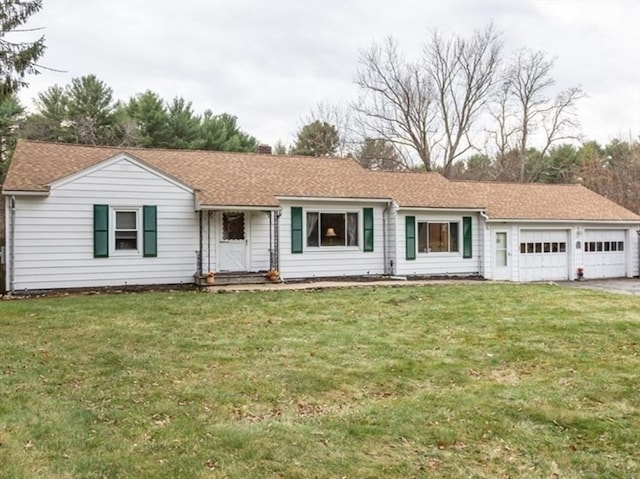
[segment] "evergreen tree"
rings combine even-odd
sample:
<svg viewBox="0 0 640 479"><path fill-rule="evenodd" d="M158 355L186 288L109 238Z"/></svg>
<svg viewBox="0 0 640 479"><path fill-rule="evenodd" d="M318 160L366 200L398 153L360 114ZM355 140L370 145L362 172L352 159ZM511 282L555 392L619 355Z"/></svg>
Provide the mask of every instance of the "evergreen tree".
<svg viewBox="0 0 640 479"><path fill-rule="evenodd" d="M32 42L15 42L6 38L20 26L27 22L30 17L42 8L42 0L0 0L0 102L27 84L24 79L27 74L39 74L39 68L36 62L45 51L44 36Z"/></svg>

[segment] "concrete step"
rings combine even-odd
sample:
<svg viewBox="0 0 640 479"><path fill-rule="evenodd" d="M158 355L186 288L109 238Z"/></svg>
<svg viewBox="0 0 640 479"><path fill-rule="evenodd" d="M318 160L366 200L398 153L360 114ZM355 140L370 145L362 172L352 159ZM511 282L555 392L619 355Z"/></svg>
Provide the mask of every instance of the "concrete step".
<svg viewBox="0 0 640 479"><path fill-rule="evenodd" d="M218 272L214 274L213 283L207 282L206 274L196 278L196 281L199 286L214 286L229 285L252 284L260 284L277 283L281 281L273 281L266 277L266 271L262 272Z"/></svg>

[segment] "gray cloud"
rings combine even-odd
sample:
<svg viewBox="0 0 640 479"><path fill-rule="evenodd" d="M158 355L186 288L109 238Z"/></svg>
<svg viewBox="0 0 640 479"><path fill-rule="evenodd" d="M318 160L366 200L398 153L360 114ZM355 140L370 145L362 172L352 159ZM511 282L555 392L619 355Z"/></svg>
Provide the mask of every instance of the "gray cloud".
<svg viewBox="0 0 640 479"><path fill-rule="evenodd" d="M360 50L393 34L409 57L417 56L430 31L466 34L491 22L502 32L506 52L525 47L544 51L557 59L554 74L559 88L581 85L590 96L579 106L585 136L605 142L620 132L640 134L640 7L636 1L603 2L415 1L348 1L344 2L278 1L131 1L104 0L84 1L60 0L45 2L44 9L32 19L30 26L44 26L48 49L42 63L67 73L46 72L30 79L31 87L20 94L25 103L52 84L67 84L72 78L93 73L112 87L117 98L124 100L149 88L168 100L179 95L193 102L196 111L227 112L238 116L241 127L265 142L291 141L301 119L319 102L344 103L356 97L353 79Z"/></svg>

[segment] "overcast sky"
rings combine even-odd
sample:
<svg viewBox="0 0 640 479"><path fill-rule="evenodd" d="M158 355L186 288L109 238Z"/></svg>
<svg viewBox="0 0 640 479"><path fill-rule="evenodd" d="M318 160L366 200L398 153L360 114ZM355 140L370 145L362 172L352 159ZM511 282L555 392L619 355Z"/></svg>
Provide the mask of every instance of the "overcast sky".
<svg viewBox="0 0 640 479"><path fill-rule="evenodd" d="M390 35L396 37L407 57L416 57L431 31L467 35L492 21L503 38L505 54L524 47L542 51L557 61L553 73L558 89L580 85L589 96L580 102L579 114L585 136L605 144L614 137L640 135L640 0L616 1L393 1L319 1L113 0L45 0L43 9L28 22L30 27L44 27L47 49L41 63L65 73L47 72L27 79L32 85L19 94L27 106L38 93L55 84L66 85L74 78L93 73L113 89L115 98L124 100L149 88L168 101L178 95L192 102L198 114L209 108L215 113L227 112L237 116L241 127L264 143L292 142L301 121L318 103L345 104L358 96L353 81L360 51Z"/></svg>

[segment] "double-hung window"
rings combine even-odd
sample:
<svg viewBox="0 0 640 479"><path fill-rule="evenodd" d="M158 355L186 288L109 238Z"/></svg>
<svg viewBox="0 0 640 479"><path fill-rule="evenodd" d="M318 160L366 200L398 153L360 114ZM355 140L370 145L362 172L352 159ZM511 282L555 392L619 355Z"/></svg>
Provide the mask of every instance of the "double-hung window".
<svg viewBox="0 0 640 479"><path fill-rule="evenodd" d="M450 253L455 252L459 252L459 222L418 222L418 253L441 253L445 252Z"/></svg>
<svg viewBox="0 0 640 479"><path fill-rule="evenodd" d="M357 212L307 212L306 219L307 247L314 247L359 246L358 232L359 228L359 220Z"/></svg>
<svg viewBox="0 0 640 479"><path fill-rule="evenodd" d="M139 224L138 215L139 213L137 209L114 209L115 224L114 233L114 249L117 251L137 251L139 248L138 244L139 234Z"/></svg>
<svg viewBox="0 0 640 479"><path fill-rule="evenodd" d="M151 205L145 205L141 207L111 207L105 204L93 204L93 234L94 258L108 258L110 254L125 255L142 254L143 257L157 257L158 253L157 206Z"/></svg>

